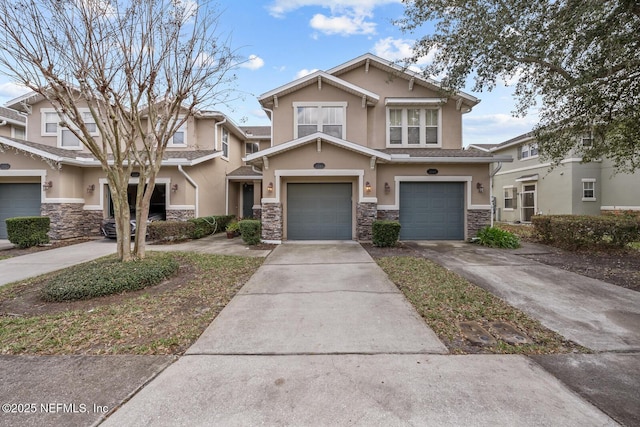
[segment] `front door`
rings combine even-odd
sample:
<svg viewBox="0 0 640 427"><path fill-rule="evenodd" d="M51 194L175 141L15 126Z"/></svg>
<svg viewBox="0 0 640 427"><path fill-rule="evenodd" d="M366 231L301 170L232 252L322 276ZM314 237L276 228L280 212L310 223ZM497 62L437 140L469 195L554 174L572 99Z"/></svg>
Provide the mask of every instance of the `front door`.
<svg viewBox="0 0 640 427"><path fill-rule="evenodd" d="M531 217L535 214L536 210L536 184L528 184L523 186L523 190L521 194L522 198L521 208L522 212L522 222L531 222Z"/></svg>
<svg viewBox="0 0 640 427"><path fill-rule="evenodd" d="M254 184L244 183L242 187L242 217L246 219L247 218L253 218L254 193Z"/></svg>

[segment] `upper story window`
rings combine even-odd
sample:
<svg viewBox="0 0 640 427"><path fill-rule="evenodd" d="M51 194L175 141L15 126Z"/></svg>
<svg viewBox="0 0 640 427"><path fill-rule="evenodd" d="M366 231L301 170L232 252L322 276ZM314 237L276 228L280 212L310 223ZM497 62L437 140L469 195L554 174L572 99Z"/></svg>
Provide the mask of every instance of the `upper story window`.
<svg viewBox="0 0 640 427"><path fill-rule="evenodd" d="M440 108L434 108L394 107L387 109L387 146L392 147L413 147L417 146L428 147L437 147L441 146L440 123Z"/></svg>
<svg viewBox="0 0 640 427"><path fill-rule="evenodd" d="M595 188L596 179L592 178L586 178L582 180L582 201L596 201Z"/></svg>
<svg viewBox="0 0 640 427"><path fill-rule="evenodd" d="M246 142L245 145L245 155L249 155L257 152L260 150L259 143L255 142Z"/></svg>
<svg viewBox="0 0 640 427"><path fill-rule="evenodd" d="M16 139L25 140L26 138L26 132L24 127L20 127L12 126L12 137Z"/></svg>
<svg viewBox="0 0 640 427"><path fill-rule="evenodd" d="M168 141L167 146L170 147L177 147L175 146L184 147L187 145L187 123L185 122L179 127L171 139ZM182 120L184 118L180 116L178 120Z"/></svg>
<svg viewBox="0 0 640 427"><path fill-rule="evenodd" d="M519 158L523 160L526 159L531 158L538 157L538 144L536 143L532 143L530 144L526 144L521 146L519 156L520 154Z"/></svg>
<svg viewBox="0 0 640 427"><path fill-rule="evenodd" d="M294 139L300 138L317 132L321 132L339 138L345 139L346 107L347 103L304 103L294 103L294 112L295 116L294 121Z"/></svg>
<svg viewBox="0 0 640 427"><path fill-rule="evenodd" d="M229 158L229 133L227 129L223 128L222 129L222 150L223 154L221 155L225 158Z"/></svg>
<svg viewBox="0 0 640 427"><path fill-rule="evenodd" d="M584 147L591 147L593 144L593 135L591 131L582 134L581 139L581 145Z"/></svg>
<svg viewBox="0 0 640 427"><path fill-rule="evenodd" d="M53 109L41 109L42 119L42 136L57 136L57 147L71 149L82 149L80 140L76 137L70 128L71 128L77 130L78 128L72 124L69 120L65 120L69 127L60 126L61 119L57 112ZM96 123L88 109L80 109L84 123L91 136L99 136Z"/></svg>

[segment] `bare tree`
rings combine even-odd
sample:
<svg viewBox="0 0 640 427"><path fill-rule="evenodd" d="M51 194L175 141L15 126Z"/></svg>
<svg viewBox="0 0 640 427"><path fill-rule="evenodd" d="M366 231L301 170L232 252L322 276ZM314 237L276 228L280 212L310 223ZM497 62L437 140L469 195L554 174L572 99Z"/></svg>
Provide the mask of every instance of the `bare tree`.
<svg viewBox="0 0 640 427"><path fill-rule="evenodd" d="M202 105L224 102L231 92L229 83L235 78L230 72L238 61L227 40L219 34L217 26L221 15L214 8L188 0L0 0L0 35L3 48L0 52L0 71L52 102L61 119L61 125L73 133L101 164L110 186L116 222L118 255L122 261L145 257L146 226L151 196L167 145L177 131ZM130 174L134 169L140 173L135 208L137 224L133 252L129 227L130 209L127 194ZM90 118L80 107L88 104Z"/></svg>

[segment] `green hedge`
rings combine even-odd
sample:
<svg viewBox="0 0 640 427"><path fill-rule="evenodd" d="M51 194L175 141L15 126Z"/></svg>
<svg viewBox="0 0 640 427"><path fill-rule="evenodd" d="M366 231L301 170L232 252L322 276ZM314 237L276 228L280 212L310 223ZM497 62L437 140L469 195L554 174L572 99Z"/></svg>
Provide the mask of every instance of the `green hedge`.
<svg viewBox="0 0 640 427"><path fill-rule="evenodd" d="M640 219L629 216L589 216L567 215L545 215L532 217L532 223L538 236L543 242L567 249L578 249L588 247L602 248L607 247L615 247L622 248L635 241L640 241Z"/></svg>
<svg viewBox="0 0 640 427"><path fill-rule="evenodd" d="M495 227L486 227L478 231L476 239L471 240L475 243L490 247L499 248L514 249L520 246L519 238L514 234L508 231Z"/></svg>
<svg viewBox="0 0 640 427"><path fill-rule="evenodd" d="M241 235L244 242L249 245L255 245L261 243L261 222L258 220L240 220L238 224Z"/></svg>
<svg viewBox="0 0 640 427"><path fill-rule="evenodd" d="M174 254L168 253L149 252L145 259L128 262L120 262L114 255L71 267L49 279L41 292L41 298L47 302L87 299L140 289L157 284L179 271L179 263Z"/></svg>
<svg viewBox="0 0 640 427"><path fill-rule="evenodd" d="M373 222L372 231L372 241L375 246L382 247L391 247L396 245L399 239L399 237L401 226L398 221L382 220L377 220Z"/></svg>
<svg viewBox="0 0 640 427"><path fill-rule="evenodd" d="M8 240L20 248L26 248L50 242L47 234L50 229L50 217L33 216L35 217L18 217L6 219L6 223L8 236Z"/></svg>
<svg viewBox="0 0 640 427"><path fill-rule="evenodd" d="M224 231L227 224L236 217L233 215L224 215L222 216L213 216L201 217L184 221L155 221L148 224L148 235L150 240L155 241L169 241L191 239L197 239L219 232Z"/></svg>

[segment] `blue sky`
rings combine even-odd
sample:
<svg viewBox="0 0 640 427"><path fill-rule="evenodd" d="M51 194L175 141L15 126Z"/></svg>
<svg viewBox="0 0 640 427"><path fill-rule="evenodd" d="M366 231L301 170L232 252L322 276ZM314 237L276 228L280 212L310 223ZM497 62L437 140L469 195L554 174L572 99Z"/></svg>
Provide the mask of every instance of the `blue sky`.
<svg viewBox="0 0 640 427"><path fill-rule="evenodd" d="M241 125L270 125L257 100L257 96L316 70L327 70L368 52L389 60L400 60L408 56L414 40L424 33L404 34L391 21L402 17L404 7L399 0L274 0L266 1L244 0L220 0L219 6L222 13L218 30L231 35L231 44L241 56L248 59L236 73L238 77L236 89L240 91L240 98L227 106L215 106ZM470 81L465 91L481 99L481 103L463 117L463 136L465 145L476 143L498 143L529 131L536 122L535 115L515 119L511 114L515 104L511 87L499 86L491 92L472 92ZM4 76L0 76L0 104L25 93ZM431 31L430 25L426 25L420 31Z"/></svg>

